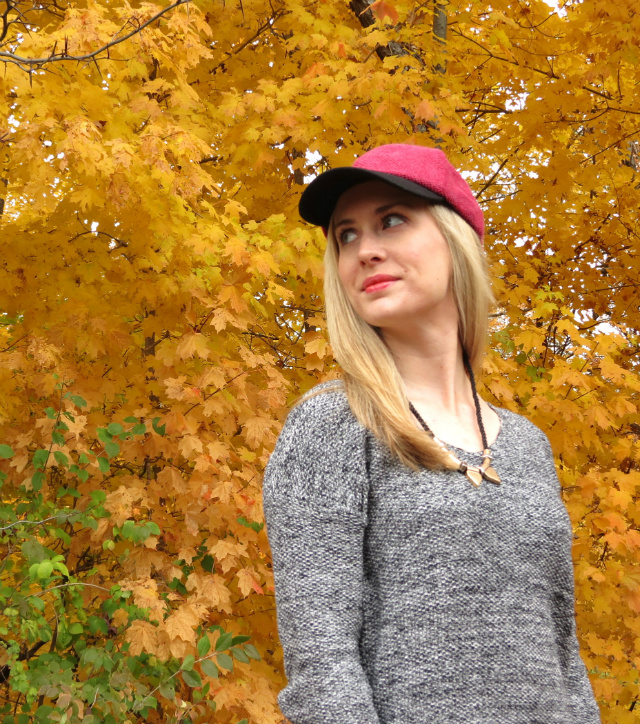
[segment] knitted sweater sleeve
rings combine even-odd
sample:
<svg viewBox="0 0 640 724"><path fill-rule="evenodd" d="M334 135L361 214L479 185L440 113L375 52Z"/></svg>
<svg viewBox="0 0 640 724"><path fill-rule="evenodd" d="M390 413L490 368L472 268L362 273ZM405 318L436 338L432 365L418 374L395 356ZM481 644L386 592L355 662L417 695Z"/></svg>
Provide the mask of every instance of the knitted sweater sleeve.
<svg viewBox="0 0 640 724"><path fill-rule="evenodd" d="M581 657L579 643L577 635L575 615L570 616L571 630L564 648L567 661L567 686L571 699L571 704L576 714L576 720L582 722L600 722L600 716L599 711L588 676L587 669ZM554 480L558 496L562 499L561 487L550 442L544 433L540 433L543 439L540 460L548 466L550 479ZM575 594L573 579L570 579L569 597L566 605L574 610ZM565 553L568 565L572 567L570 548Z"/></svg>
<svg viewBox="0 0 640 724"><path fill-rule="evenodd" d="M378 724L379 720L373 705L371 689L362 667L359 654L364 579L363 542L366 519L367 472L365 451L365 431L353 417L343 393L327 392L304 401L290 413L265 472L263 487L263 501L267 531L272 554L279 636L284 652L284 663L288 684L279 694L278 701L283 714L294 724Z"/></svg>

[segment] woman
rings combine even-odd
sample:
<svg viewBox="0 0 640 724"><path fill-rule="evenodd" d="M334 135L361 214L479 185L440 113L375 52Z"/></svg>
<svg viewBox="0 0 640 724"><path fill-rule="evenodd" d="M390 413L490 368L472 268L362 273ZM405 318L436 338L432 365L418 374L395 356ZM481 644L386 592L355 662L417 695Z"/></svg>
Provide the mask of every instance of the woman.
<svg viewBox="0 0 640 724"><path fill-rule="evenodd" d="M300 199L302 218L323 227L327 236L325 294L329 333L335 355L343 370L342 381L318 386L291 411L265 473L263 499L275 579L278 626L289 685L278 695L282 712L294 724L592 724L601 721L576 640L571 555L572 528L561 499L550 446L544 434L521 416L489 405L477 396L473 371L480 368L491 296L482 246L483 215L469 187L440 150L394 143L365 152L352 167L331 170L314 179Z"/></svg>

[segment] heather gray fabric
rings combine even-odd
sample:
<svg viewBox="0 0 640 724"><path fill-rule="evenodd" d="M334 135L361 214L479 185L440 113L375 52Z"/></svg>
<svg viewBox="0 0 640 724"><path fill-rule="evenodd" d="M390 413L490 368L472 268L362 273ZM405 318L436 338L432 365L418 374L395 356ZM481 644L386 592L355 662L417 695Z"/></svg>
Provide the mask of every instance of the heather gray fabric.
<svg viewBox="0 0 640 724"><path fill-rule="evenodd" d="M475 490L460 472L412 471L392 459L385 447L354 419L342 390L323 393L304 401L290 413L264 476L263 501L275 577L278 626L288 683L277 698L283 714L295 724L595 724L601 721L576 640L570 522L561 498L552 455L546 436L525 418L497 408L502 428L493 449L494 465L503 480L501 487L485 482ZM461 459L478 466L481 456L452 448Z"/></svg>

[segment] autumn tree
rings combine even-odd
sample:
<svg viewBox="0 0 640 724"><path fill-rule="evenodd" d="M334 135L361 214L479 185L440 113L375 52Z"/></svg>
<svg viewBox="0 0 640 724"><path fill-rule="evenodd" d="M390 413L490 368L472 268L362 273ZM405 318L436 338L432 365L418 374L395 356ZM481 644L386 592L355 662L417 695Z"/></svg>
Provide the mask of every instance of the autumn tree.
<svg viewBox="0 0 640 724"><path fill-rule="evenodd" d="M299 222L295 208L306 176L350 162L371 145L399 141L438 145L464 170L487 216L487 242L498 301L481 389L488 400L527 415L550 436L574 529L578 626L583 655L606 723L640 722L640 591L637 439L639 290L639 83L640 1L568 0L556 7L539 0L422 2L322 0L181 0L172 4L47 0L4 0L0 3L2 255L0 259L0 677L4 722L237 721L271 724L281 721L275 696L285 682L276 628L273 582L260 502L260 477L289 404L335 370L324 331L321 290L323 235Z"/></svg>

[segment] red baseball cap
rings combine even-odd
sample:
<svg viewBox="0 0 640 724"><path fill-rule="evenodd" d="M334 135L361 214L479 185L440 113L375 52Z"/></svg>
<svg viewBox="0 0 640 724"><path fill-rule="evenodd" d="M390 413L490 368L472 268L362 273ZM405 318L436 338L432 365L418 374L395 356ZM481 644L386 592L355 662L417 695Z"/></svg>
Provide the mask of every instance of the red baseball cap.
<svg viewBox="0 0 640 724"><path fill-rule="evenodd" d="M341 167L329 170L316 177L303 192L299 204L299 213L305 221L323 227L325 234L338 199L343 193L356 184L373 180L381 180L406 191L437 203L446 204L460 215L476 232L482 243L484 233L484 222L483 213L470 187L440 149L408 144L386 144L368 151L358 158L351 167Z"/></svg>

